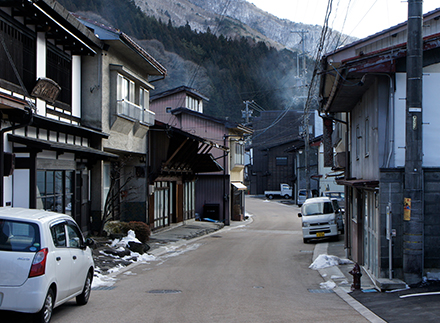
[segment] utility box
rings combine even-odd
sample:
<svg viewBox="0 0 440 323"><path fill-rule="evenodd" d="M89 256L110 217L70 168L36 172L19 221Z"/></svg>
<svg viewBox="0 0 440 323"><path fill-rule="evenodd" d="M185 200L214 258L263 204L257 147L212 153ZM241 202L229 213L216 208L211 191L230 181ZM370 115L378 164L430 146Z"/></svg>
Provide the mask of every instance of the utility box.
<svg viewBox="0 0 440 323"><path fill-rule="evenodd" d="M203 207L203 217L205 218L209 218L215 220L220 220L220 204L205 204Z"/></svg>

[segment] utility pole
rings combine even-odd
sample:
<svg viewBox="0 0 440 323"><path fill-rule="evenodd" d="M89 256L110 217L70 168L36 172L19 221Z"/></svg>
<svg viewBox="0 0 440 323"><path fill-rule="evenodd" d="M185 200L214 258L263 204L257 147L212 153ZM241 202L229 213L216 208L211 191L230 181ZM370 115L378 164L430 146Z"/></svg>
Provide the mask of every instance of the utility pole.
<svg viewBox="0 0 440 323"><path fill-rule="evenodd" d="M309 122L309 108L307 105L307 99L304 104L304 111L302 125L303 123L305 149L304 150L305 172L306 188L308 196L311 197L310 169L310 145ZM308 30L291 31L301 36L302 50L303 63L302 65L303 73L302 78L303 76L304 85L306 85L305 79L306 75L306 69L305 46L305 34L308 33Z"/></svg>
<svg viewBox="0 0 440 323"><path fill-rule="evenodd" d="M422 27L423 21L422 0L408 0L408 27L407 50L407 86L406 109L406 137L404 195L403 228L403 269L405 281L409 284L419 283L422 279L424 264L423 260L424 238L423 189L422 148L422 112L423 42Z"/></svg>
<svg viewBox="0 0 440 323"><path fill-rule="evenodd" d="M245 100L247 101L242 102L246 105L246 107L244 111L242 109L242 113L244 120L245 118L245 124L248 125L250 121L250 117L252 114L252 110L249 109L249 105L255 102L253 100L251 101Z"/></svg>
<svg viewBox="0 0 440 323"><path fill-rule="evenodd" d="M301 36L302 52L301 56L303 57L302 66L304 73L306 72L306 68L305 49L305 34L309 32L308 30L300 30L298 31L292 31L292 33L296 33L300 35ZM299 58L297 55L297 76L299 76Z"/></svg>

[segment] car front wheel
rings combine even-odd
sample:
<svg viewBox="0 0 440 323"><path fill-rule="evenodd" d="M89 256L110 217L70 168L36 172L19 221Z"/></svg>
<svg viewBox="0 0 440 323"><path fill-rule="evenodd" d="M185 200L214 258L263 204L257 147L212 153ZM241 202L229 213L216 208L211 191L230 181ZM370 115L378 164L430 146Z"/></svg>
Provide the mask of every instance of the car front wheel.
<svg viewBox="0 0 440 323"><path fill-rule="evenodd" d="M92 274L93 273L89 272L86 278L83 290L81 294L76 297L76 303L79 305L83 305L87 304L88 301L91 293L92 278Z"/></svg>
<svg viewBox="0 0 440 323"><path fill-rule="evenodd" d="M36 313L34 322L37 323L48 323L51 319L51 318L53 311L54 297L54 293L52 288L50 288L47 294L44 302L43 307L40 311L40 312Z"/></svg>

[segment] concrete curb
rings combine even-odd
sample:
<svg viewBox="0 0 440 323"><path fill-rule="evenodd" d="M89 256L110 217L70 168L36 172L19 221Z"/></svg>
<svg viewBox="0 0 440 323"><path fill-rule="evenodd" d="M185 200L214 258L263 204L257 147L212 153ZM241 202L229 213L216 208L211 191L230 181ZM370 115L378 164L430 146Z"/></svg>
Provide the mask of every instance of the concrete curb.
<svg viewBox="0 0 440 323"><path fill-rule="evenodd" d="M359 313L366 319L370 322L375 323L387 323L385 321L349 295L348 296L348 291L344 288L338 286L333 289L336 294L350 306ZM317 270L325 281L333 281L330 277L345 277L341 270L336 266L325 268ZM315 245L313 256L313 261L321 254L328 254L328 243L320 243Z"/></svg>

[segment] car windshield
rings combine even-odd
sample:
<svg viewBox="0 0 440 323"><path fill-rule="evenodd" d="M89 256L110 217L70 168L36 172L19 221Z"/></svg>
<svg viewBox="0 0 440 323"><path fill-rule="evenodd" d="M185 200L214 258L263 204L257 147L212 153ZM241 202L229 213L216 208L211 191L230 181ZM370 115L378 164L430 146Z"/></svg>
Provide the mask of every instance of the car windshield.
<svg viewBox="0 0 440 323"><path fill-rule="evenodd" d="M34 252L40 249L40 237L38 225L31 223L19 221L12 220L8 220L0 219L0 250L3 251Z"/></svg>
<svg viewBox="0 0 440 323"><path fill-rule="evenodd" d="M333 209L332 204L331 202L320 202L316 203L311 203L303 206L303 216L319 215L324 214L333 213Z"/></svg>

